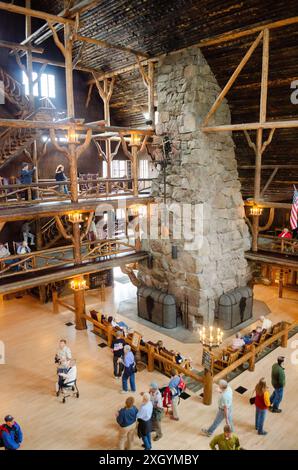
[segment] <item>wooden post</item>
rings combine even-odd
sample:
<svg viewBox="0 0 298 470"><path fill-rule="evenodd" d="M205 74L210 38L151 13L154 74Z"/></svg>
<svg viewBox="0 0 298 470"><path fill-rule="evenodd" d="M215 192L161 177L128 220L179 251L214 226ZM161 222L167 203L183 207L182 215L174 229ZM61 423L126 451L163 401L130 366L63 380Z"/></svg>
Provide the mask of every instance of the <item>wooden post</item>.
<svg viewBox="0 0 298 470"><path fill-rule="evenodd" d="M112 346L113 336L113 329L112 325L108 325L110 326L107 326L107 343L110 348Z"/></svg>
<svg viewBox="0 0 298 470"><path fill-rule="evenodd" d="M74 104L73 81L73 77L72 54L72 28L69 24L65 24L64 29L64 35L65 67L66 89L67 113L67 118L73 118L75 115Z"/></svg>
<svg viewBox="0 0 298 470"><path fill-rule="evenodd" d="M28 50L26 54L27 64L27 73L29 92L29 98L30 104L32 109L34 109L34 105L33 84L33 76L32 78L33 72L32 51ZM32 31L31 16L27 15L25 17L25 33L26 39L30 36L31 36ZM25 6L29 9L31 8L31 0L26 0Z"/></svg>
<svg viewBox="0 0 298 470"><path fill-rule="evenodd" d="M251 347L251 351L252 355L249 360L249 371L253 372L255 368L255 345L252 344Z"/></svg>
<svg viewBox="0 0 298 470"><path fill-rule="evenodd" d="M281 343L281 347L286 348L287 346L288 340L289 326L285 321L284 325L284 329L283 327L284 333L283 337L282 335Z"/></svg>
<svg viewBox="0 0 298 470"><path fill-rule="evenodd" d="M70 185L71 195L71 201L75 203L79 202L78 201L78 172L77 163L76 144L74 143L69 143L68 145L69 153L70 154L68 154L70 167L69 168Z"/></svg>
<svg viewBox="0 0 298 470"><path fill-rule="evenodd" d="M203 399L203 403L206 405L211 405L212 403L212 395L213 381L213 377L211 371L207 369L204 369L204 384Z"/></svg>
<svg viewBox="0 0 298 470"><path fill-rule="evenodd" d="M35 171L34 173L35 177L34 179L37 184L39 181L39 176L38 159L37 146L37 142L35 139L32 146L32 158L33 166L35 167ZM35 195L38 200L39 197L39 189L37 188L35 192Z"/></svg>
<svg viewBox="0 0 298 470"><path fill-rule="evenodd" d="M154 97L154 63L149 61L148 66L148 108L149 118L152 122L152 126L154 129L155 125L155 118Z"/></svg>
<svg viewBox="0 0 298 470"><path fill-rule="evenodd" d="M74 293L75 316L75 327L78 331L79 330L87 329L86 320L83 316L86 312L85 311L85 293L84 289L80 289L82 290L75 290Z"/></svg>
<svg viewBox="0 0 298 470"><path fill-rule="evenodd" d="M147 368L148 372L153 372L154 370L154 346L153 346L149 344L148 347L148 363Z"/></svg>
<svg viewBox="0 0 298 470"><path fill-rule="evenodd" d="M138 196L138 147L137 145L133 145L131 146L132 162L132 167L133 187L133 194L134 196Z"/></svg>
<svg viewBox="0 0 298 470"><path fill-rule="evenodd" d="M59 312L58 295L57 291L54 287L52 290L52 296L53 308L53 312L54 314L58 314Z"/></svg>
<svg viewBox="0 0 298 470"><path fill-rule="evenodd" d="M284 273L283 269L280 269L279 272L279 282L278 297L281 298L282 298L283 294L283 277Z"/></svg>
<svg viewBox="0 0 298 470"><path fill-rule="evenodd" d="M73 223L73 243L74 247L73 250L74 256L74 260L76 265L81 264L82 259L81 256L81 243L80 236L81 238L80 227L80 223Z"/></svg>
<svg viewBox="0 0 298 470"><path fill-rule="evenodd" d="M42 250L42 240L41 223L41 219L38 218L36 221L35 225L36 229L36 247L38 251ZM40 301L43 305L46 301L46 287L45 285L41 285L40 287L39 285L39 295Z"/></svg>

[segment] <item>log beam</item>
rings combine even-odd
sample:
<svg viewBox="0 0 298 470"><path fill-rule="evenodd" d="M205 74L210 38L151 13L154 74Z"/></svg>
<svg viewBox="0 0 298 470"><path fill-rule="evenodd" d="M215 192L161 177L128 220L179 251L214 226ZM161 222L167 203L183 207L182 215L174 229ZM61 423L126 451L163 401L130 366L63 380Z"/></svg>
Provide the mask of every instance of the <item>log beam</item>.
<svg viewBox="0 0 298 470"><path fill-rule="evenodd" d="M20 14L29 16L47 21L50 21L55 23L72 24L74 25L76 23L72 19L54 15L42 11L34 10L30 8L23 7L16 5L10 3L0 2L0 10L4 10L11 13Z"/></svg>
<svg viewBox="0 0 298 470"><path fill-rule="evenodd" d="M135 55L135 56L143 58L149 58L148 54L143 53L127 47L110 43L104 40L101 40L94 38L87 37L76 34L75 33L74 38L77 41L86 42L86 43L95 45L101 47L112 49L120 50L120 51Z"/></svg>
<svg viewBox="0 0 298 470"><path fill-rule="evenodd" d="M212 126L202 127L202 131L207 133L210 132L222 132L241 131L248 130L267 129L271 129L294 128L298 128L298 118L297 120L281 121L273 121L260 123L260 122L245 123L235 124L231 124L216 126Z"/></svg>
<svg viewBox="0 0 298 470"><path fill-rule="evenodd" d="M0 48L6 48L10 49L14 51L18 51L21 50L26 52L31 51L29 52L41 54L45 51L44 50L43 48L34 47L29 45L24 45L12 42L1 40L0 43Z"/></svg>

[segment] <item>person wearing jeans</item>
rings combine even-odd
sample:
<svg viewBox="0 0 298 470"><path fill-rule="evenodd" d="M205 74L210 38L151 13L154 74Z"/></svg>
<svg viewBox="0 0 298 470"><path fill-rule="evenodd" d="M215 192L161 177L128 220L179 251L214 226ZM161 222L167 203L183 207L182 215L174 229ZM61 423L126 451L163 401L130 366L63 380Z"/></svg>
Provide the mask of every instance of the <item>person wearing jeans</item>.
<svg viewBox="0 0 298 470"><path fill-rule="evenodd" d="M255 398L256 413L255 418L255 427L259 435L265 435L268 433L263 430L265 418L266 418L267 410L270 406L270 401L268 388L265 379L261 378L255 388L256 397Z"/></svg>
<svg viewBox="0 0 298 470"><path fill-rule="evenodd" d="M283 397L283 391L285 384L285 373L283 365L284 361L284 356L279 356L276 363L272 366L271 380L274 390L270 398L271 406L269 409L274 413L279 413L282 411L279 407Z"/></svg>
<svg viewBox="0 0 298 470"><path fill-rule="evenodd" d="M128 391L128 380L129 378L131 392L135 392L136 390L135 379L135 360L134 355L131 350L131 348L129 345L125 345L124 348L124 354L123 361L124 369L122 377L122 389L121 393L127 393Z"/></svg>
<svg viewBox="0 0 298 470"><path fill-rule="evenodd" d="M233 420L232 415L232 407L233 393L231 388L225 380L219 380L219 392L220 394L218 402L218 410L215 418L212 424L209 428L203 428L202 433L207 436L210 437L222 421L225 420L226 424L230 426L232 432L234 432Z"/></svg>
<svg viewBox="0 0 298 470"><path fill-rule="evenodd" d="M151 442L152 422L153 406L149 392L146 392L142 394L143 398L142 404L139 410L137 415L138 427L138 436L142 438L144 450L151 450L152 445Z"/></svg>
<svg viewBox="0 0 298 470"><path fill-rule="evenodd" d="M177 370L173 368L170 373L171 375L171 379L168 386L169 386L171 392L172 408L172 414L171 419L178 421L179 419L178 413L179 393L179 389L180 377L177 372Z"/></svg>

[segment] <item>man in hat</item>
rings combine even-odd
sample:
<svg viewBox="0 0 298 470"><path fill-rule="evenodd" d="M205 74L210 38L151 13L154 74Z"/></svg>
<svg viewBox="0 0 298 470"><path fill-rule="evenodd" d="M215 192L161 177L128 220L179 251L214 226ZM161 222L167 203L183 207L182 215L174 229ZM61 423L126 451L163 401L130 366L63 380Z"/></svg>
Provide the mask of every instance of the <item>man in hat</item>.
<svg viewBox="0 0 298 470"><path fill-rule="evenodd" d="M157 383L153 382L150 384L150 388L149 390L151 401L153 406L152 421L152 430L156 432L156 434L153 440L157 441L162 437L161 422L164 412L161 392L160 391Z"/></svg>
<svg viewBox="0 0 298 470"><path fill-rule="evenodd" d="M23 440L23 436L21 428L11 415L7 415L4 419L5 423L0 426L0 447L5 447L5 450L17 450L20 446Z"/></svg>
<svg viewBox="0 0 298 470"><path fill-rule="evenodd" d="M207 429L204 428L201 430L203 434L209 437L212 435L215 430L224 419L226 424L230 426L232 433L234 430L232 415L232 409L233 393L232 389L228 384L227 380L219 380L219 389L218 410L214 421L211 426Z"/></svg>
<svg viewBox="0 0 298 470"><path fill-rule="evenodd" d="M277 363L273 364L272 368L271 379L272 385L274 390L270 398L271 406L269 409L274 413L280 413L283 411L279 407L283 397L283 391L285 384L285 373L283 365L285 358L284 356L279 356L277 359Z"/></svg>

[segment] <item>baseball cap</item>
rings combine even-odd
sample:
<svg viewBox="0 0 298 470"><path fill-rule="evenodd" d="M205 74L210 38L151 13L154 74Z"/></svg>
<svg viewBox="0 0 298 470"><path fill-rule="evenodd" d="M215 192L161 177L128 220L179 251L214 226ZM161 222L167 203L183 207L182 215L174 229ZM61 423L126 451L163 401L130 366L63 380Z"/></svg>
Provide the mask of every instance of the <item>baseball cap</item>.
<svg viewBox="0 0 298 470"><path fill-rule="evenodd" d="M6 417L5 415L4 421L6 422L10 422L14 421L14 419L11 415L7 415Z"/></svg>

